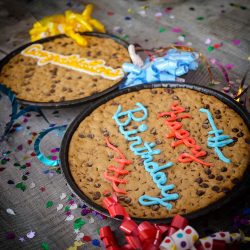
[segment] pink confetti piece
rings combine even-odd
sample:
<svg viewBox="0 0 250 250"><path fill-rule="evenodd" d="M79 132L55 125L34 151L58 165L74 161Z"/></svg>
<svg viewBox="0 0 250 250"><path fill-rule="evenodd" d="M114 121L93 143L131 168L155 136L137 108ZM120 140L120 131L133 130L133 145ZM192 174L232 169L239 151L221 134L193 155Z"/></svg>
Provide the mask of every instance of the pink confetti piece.
<svg viewBox="0 0 250 250"><path fill-rule="evenodd" d="M226 64L225 67L229 70L233 69L234 67L234 65L232 64Z"/></svg>
<svg viewBox="0 0 250 250"><path fill-rule="evenodd" d="M157 12L156 14L155 12L155 17L159 18L162 17L162 13L161 12Z"/></svg>
<svg viewBox="0 0 250 250"><path fill-rule="evenodd" d="M166 12L164 13L169 13L174 9L171 7L166 7L164 11Z"/></svg>
<svg viewBox="0 0 250 250"><path fill-rule="evenodd" d="M17 150L21 151L23 149L23 145L22 144L18 146L17 149Z"/></svg>
<svg viewBox="0 0 250 250"><path fill-rule="evenodd" d="M57 156L52 156L51 159L53 160L57 160Z"/></svg>
<svg viewBox="0 0 250 250"><path fill-rule="evenodd" d="M174 27L170 30L175 33L179 33L183 30L182 29L178 27Z"/></svg>
<svg viewBox="0 0 250 250"><path fill-rule="evenodd" d="M241 41L238 39L234 39L233 41L232 39L232 44L236 46L240 45Z"/></svg>

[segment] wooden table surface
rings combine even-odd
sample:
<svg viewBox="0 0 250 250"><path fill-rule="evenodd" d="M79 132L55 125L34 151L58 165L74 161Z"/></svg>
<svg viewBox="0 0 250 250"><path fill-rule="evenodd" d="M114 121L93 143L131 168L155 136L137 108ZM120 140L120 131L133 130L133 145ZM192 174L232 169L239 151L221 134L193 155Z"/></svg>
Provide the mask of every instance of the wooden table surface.
<svg viewBox="0 0 250 250"><path fill-rule="evenodd" d="M145 1L119 0L97 0L88 2L94 3L94 17L102 21L105 25L108 32L119 36L132 43L138 43L144 48L155 48L162 47L178 42L194 48L201 53L210 61L217 84L212 87L222 90L227 84L220 68L212 63L219 62L227 70L234 92L238 88L240 80L249 67L250 53L249 49L250 29L250 2L246 0L235 1L217 0L204 1L200 0L188 0L165 1L161 0ZM72 213L76 217L71 221L65 221L65 212L57 211L58 204L63 204L63 211L68 203L60 198L61 193L72 194L61 174L44 174L45 167L31 156L33 139L32 134L26 131L29 124L30 131L38 133L48 126L34 115L29 119L28 126L20 119L23 130L11 135L10 140L1 144L2 152L10 151L7 162L1 162L0 167L5 168L0 173L0 249L42 249L42 242L48 243L50 249L66 249L74 244L78 232L74 232L73 222L77 218L83 218L86 223L80 231L93 240L98 238L98 229L103 225L111 225L113 229L118 229L119 223L108 219L104 219L93 212L81 217L81 208L75 209ZM76 0L72 1L58 0L0 0L0 58L29 41L29 36L28 32L33 23L45 16L63 12L68 9L81 12L87 1ZM233 230L233 218L249 205L246 200L250 197L245 195L243 200L238 200L236 204L226 211L221 211L202 220L192 222L203 235L215 230ZM73 119L85 106L56 111L52 110L44 110L45 115L55 124L69 124ZM188 74L187 81L204 85L208 85L209 81L207 70L203 67L199 71ZM24 164L31 161L29 177L26 181L20 180L26 170L21 170L12 165L17 162ZM16 183L21 181L26 184L27 188L24 192L7 183L11 180ZM90 241L77 249L95 249L100 248ZM61 137L57 136L56 140L46 142L51 146L60 146ZM37 235L31 239L27 238L27 232L34 231ZM209 52L208 47L219 43L219 48ZM11 215L6 212L7 207L13 209L17 215ZM48 201L53 201L53 207L45 208ZM174 32L173 28L180 28L180 32ZM10 232L15 235L14 239L10 239ZM76 200L77 205L82 206L81 202ZM26 143L31 140L31 145ZM4 109L0 106L0 112ZM25 239L24 243L20 237Z"/></svg>

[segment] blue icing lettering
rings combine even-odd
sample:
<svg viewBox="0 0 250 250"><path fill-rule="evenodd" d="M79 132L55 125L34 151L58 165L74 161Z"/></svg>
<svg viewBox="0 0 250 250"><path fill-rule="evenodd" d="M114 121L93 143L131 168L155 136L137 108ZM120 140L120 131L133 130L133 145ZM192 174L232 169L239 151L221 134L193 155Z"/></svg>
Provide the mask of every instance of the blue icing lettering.
<svg viewBox="0 0 250 250"><path fill-rule="evenodd" d="M137 121L135 122L140 122L144 120L148 117L148 113L146 108L140 103L136 103L136 105L140 108L136 108L136 109L123 112L122 111L121 113L122 109L121 105L118 106L118 109L116 113L113 117L113 118L119 126L127 126L131 121L132 120ZM135 117L133 114L137 112L143 112L143 116L141 117ZM127 116L127 120L123 122L121 122L119 118L125 117L126 116Z"/></svg>
<svg viewBox="0 0 250 250"><path fill-rule="evenodd" d="M146 171L152 176L154 182L161 191L163 198L152 197L145 195L140 197L139 201L141 205L150 206L150 205L159 204L166 207L169 211L172 207L171 203L167 202L168 201L179 199L179 195L176 193L170 194L166 193L174 188L174 184L166 185L167 177L165 173L160 171L170 167L174 164L170 162L160 167L156 162L153 161L153 155L158 155L162 151L159 149L152 149L157 145L153 142L147 142L143 143L141 137L135 135L139 132L145 132L149 127L145 124L141 124L138 128L138 130L135 129L130 131L124 128L129 125L131 121L140 122L144 120L148 117L148 113L146 108L140 103L136 103L138 108L131 110L126 111L122 111L122 107L119 106L113 118L119 127L119 131L127 140L132 142L129 147L132 152L136 155L140 156L144 161L143 163ZM142 117L137 117L133 114L138 112L139 113L143 113Z"/></svg>
<svg viewBox="0 0 250 250"><path fill-rule="evenodd" d="M220 160L226 163L230 163L231 161L231 160L225 157L219 148L224 147L233 142L234 140L229 137L231 136L225 135L222 133L225 131L221 130L218 130L215 124L210 111L206 109L202 108L201 110L200 108L200 112L206 113L210 124L212 128L212 130L207 133L210 135L214 135L214 137L208 137L208 144L207 142L208 147L214 148L214 149Z"/></svg>

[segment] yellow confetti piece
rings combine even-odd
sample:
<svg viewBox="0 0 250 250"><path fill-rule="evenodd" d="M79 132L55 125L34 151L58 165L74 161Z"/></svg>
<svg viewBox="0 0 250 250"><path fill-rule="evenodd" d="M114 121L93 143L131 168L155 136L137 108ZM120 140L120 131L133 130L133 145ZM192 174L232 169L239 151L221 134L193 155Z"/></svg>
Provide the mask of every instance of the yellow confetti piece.
<svg viewBox="0 0 250 250"><path fill-rule="evenodd" d="M43 18L38 22L34 23L32 28L29 32L31 41L33 42L42 38L48 37L60 34L64 34L70 37L77 42L80 46L87 46L87 40L77 32L92 32L96 30L103 33L106 32L104 26L101 22L96 19L92 18L92 14L94 6L92 4L88 4L85 8L81 14L74 12L70 10L65 11L64 16L63 14L57 15L48 16Z"/></svg>
<svg viewBox="0 0 250 250"><path fill-rule="evenodd" d="M83 245L84 245L84 243L80 241L75 241L72 246L71 245L68 249L67 247L67 250L77 250L77 248Z"/></svg>

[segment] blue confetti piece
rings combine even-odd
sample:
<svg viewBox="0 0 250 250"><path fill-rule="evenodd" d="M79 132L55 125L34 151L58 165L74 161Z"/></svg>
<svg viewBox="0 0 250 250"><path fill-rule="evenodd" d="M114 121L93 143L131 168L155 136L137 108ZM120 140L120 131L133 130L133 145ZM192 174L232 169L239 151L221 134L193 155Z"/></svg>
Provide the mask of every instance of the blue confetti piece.
<svg viewBox="0 0 250 250"><path fill-rule="evenodd" d="M100 246L100 241L98 239L94 239L93 241L92 239L92 244L95 246Z"/></svg>

